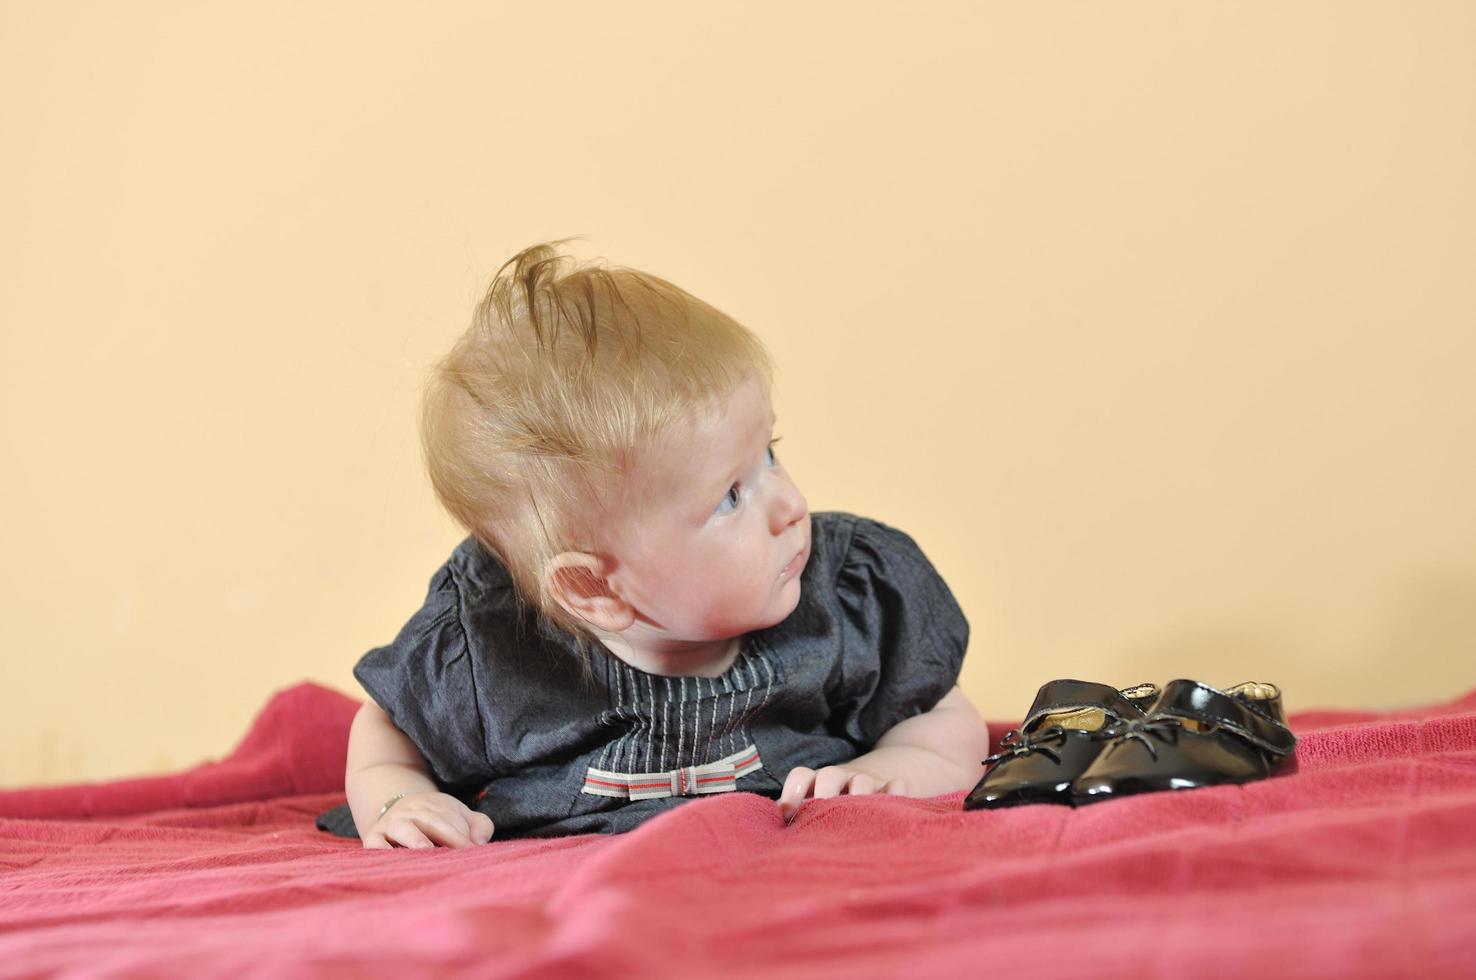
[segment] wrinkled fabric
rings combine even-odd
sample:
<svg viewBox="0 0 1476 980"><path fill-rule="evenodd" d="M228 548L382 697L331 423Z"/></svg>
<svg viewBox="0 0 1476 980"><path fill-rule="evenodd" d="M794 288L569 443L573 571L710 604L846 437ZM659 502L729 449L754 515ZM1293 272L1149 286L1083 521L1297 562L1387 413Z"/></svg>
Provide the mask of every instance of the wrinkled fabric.
<svg viewBox="0 0 1476 980"><path fill-rule="evenodd" d="M1048 805L964 812L961 793L925 800L875 795L809 801L786 828L773 801L748 792L703 798L650 821L630 834L505 841L459 850L371 850L312 829L313 813L341 798L343 752L355 700L306 684L273 699L231 758L172 776L94 785L0 792L0 974L9 977L526 977L690 975L719 978L1035 976L1047 971L1138 977L1294 978L1469 977L1476 947L1476 691L1450 704L1399 712L1301 712L1289 719L1300 740L1295 767L1260 783L1129 797L1078 810Z"/></svg>
<svg viewBox="0 0 1476 980"><path fill-rule="evenodd" d="M956 682L968 642L968 622L946 584L909 535L876 521L835 511L812 514L812 546L797 607L781 624L747 635L738 660L718 679L665 677L634 669L597 645L587 674L575 639L519 607L506 568L470 537L433 576L425 603L390 645L369 651L355 667L356 679L425 756L440 787L488 815L503 838L625 831L692 798L680 795L635 800L599 794L592 772L657 773L700 767L755 746L762 764L738 777L735 789L777 797L791 768L840 764L870 750L888 729L935 706ZM355 835L351 815L342 809L323 815L321 827L340 835Z"/></svg>

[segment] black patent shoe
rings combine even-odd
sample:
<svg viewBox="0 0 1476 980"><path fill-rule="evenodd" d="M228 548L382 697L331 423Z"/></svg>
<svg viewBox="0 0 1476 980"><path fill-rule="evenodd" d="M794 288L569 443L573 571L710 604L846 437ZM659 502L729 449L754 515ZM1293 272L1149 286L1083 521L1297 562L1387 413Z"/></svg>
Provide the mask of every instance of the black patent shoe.
<svg viewBox="0 0 1476 980"><path fill-rule="evenodd" d="M1094 735L1107 728L1145 718L1144 711L1160 695L1156 684L1143 684L1120 691L1108 685L1062 678L1042 685L1021 728L1004 735L1000 752L985 759L986 773L962 803L964 809L996 808L1035 803L1070 804L1073 780L1086 769L1107 743Z"/></svg>
<svg viewBox="0 0 1476 980"><path fill-rule="evenodd" d="M1266 777L1293 753L1297 740L1287 726L1279 689L1273 684L1250 681L1222 691L1196 681L1180 679L1170 682L1144 719L1105 729L1099 735L1111 741L1073 785L1072 802L1079 806L1125 795L1164 790L1192 789L1212 785L1242 783Z"/></svg>

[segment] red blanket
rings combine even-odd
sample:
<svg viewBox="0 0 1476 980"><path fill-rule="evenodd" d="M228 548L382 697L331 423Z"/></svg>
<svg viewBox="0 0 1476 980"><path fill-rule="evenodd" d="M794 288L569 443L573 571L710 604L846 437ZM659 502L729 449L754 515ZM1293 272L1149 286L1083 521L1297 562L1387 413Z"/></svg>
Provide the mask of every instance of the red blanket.
<svg viewBox="0 0 1476 980"><path fill-rule="evenodd" d="M346 730L356 702L326 689L303 684L273 698L230 758L170 777L0 793L0 975L153 976L547 976L667 973L780 977L1088 974L1095 976L1469 976L1476 972L1476 692L1447 705L1399 713L1319 712L1292 716L1300 741L1297 771L1254 784L1127 798L1077 810L1049 805L965 813L960 794L928 800L865 796L809 802L787 828L771 800L744 793L696 799L624 836L503 842L461 850L370 850L314 830L314 816L340 801Z"/></svg>

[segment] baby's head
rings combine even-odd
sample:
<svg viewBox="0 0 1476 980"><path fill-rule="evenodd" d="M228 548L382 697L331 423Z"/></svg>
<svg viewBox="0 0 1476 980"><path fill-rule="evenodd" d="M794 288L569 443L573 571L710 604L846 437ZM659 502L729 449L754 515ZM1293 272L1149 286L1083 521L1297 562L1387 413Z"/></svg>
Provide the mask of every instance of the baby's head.
<svg viewBox="0 0 1476 980"><path fill-rule="evenodd" d="M772 454L771 362L759 339L733 319L661 278L623 267L577 266L551 243L526 248L499 269L469 328L433 372L425 398L421 433L434 490L453 517L505 564L521 599L549 621L584 640L633 629L658 646L733 637L780 621L794 608L811 537L806 502Z"/></svg>

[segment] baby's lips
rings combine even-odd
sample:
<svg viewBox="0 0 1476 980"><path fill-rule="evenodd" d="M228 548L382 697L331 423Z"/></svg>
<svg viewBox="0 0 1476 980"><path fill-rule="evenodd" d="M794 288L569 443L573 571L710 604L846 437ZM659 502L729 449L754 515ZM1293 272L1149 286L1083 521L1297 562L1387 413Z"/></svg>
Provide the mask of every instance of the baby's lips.
<svg viewBox="0 0 1476 980"><path fill-rule="evenodd" d="M784 577L788 574L792 574L797 576L808 562L809 552L810 547L808 542L801 550L794 555L781 571L780 576ZM793 573L790 573L790 566L795 566Z"/></svg>

